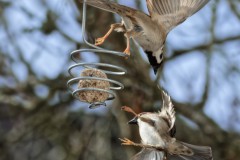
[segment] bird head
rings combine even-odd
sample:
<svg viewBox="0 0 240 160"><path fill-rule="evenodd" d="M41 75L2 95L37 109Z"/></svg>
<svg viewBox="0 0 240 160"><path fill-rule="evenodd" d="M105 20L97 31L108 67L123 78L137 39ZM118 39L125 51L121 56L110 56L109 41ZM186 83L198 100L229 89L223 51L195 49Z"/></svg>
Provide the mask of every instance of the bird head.
<svg viewBox="0 0 240 160"><path fill-rule="evenodd" d="M153 51L149 51L145 50L146 55L147 53L148 59L152 67L155 74L156 75L158 71L159 68L161 67L163 59L163 52L161 47L160 49L154 52Z"/></svg>
<svg viewBox="0 0 240 160"><path fill-rule="evenodd" d="M136 116L127 123L130 124L134 124L138 125L139 129L139 133L143 143L147 144L158 145L164 145L164 141L161 135L168 135L169 133L169 126L167 122L165 120L160 114L155 112L153 113L149 112L145 112L137 114L130 108L125 106L126 107L122 108L124 110L132 113Z"/></svg>
<svg viewBox="0 0 240 160"><path fill-rule="evenodd" d="M127 123L130 124L137 124L139 127L140 131L144 131L144 130L148 131L155 130L153 131L161 133L165 132L167 133L169 129L168 121L158 113L144 112L139 114L138 114L132 119Z"/></svg>
<svg viewBox="0 0 240 160"><path fill-rule="evenodd" d="M137 124L139 127L140 137L141 135L142 140L146 139L146 144L150 141L152 142L160 138L159 137L159 136L165 134L165 135L169 135L173 137L175 134L175 125L174 127L175 121L175 112L170 98L164 91L163 93L163 105L161 111L157 112L143 112L138 114L136 113L130 108L126 106L122 107L122 110L133 113L136 116L127 123L132 124Z"/></svg>

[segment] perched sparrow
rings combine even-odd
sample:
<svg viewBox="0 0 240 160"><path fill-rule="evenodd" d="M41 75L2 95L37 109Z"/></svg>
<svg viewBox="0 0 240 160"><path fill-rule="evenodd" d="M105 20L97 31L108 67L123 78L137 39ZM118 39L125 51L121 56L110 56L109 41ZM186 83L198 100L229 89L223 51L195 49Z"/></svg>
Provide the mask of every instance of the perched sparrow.
<svg viewBox="0 0 240 160"><path fill-rule="evenodd" d="M120 32L124 32L127 40L127 46L124 52L130 56L130 48L129 39L132 38L141 46L147 55L150 63L156 75L158 69L160 66L163 59L163 49L166 38L168 33L176 26L185 21L188 17L192 15L203 7L210 0L146 0L147 5L149 13L149 16L141 11L106 0L86 0L87 4L100 9L119 14L122 19L121 23L112 24L110 29L104 37L96 39L95 45L101 45L110 34L114 30ZM80 0L81 4L84 0Z"/></svg>
<svg viewBox="0 0 240 160"><path fill-rule="evenodd" d="M129 120L129 124L138 124L139 128L140 138L141 136L142 143L138 144L133 142L127 138L121 139L123 145L131 145L140 147L144 148L140 152L133 157L133 160L166 160L164 159L173 160L212 160L212 152L210 147L202 146L198 146L189 144L176 140L174 137L176 131L175 126L175 112L170 98L167 94L163 92L163 106L160 112L156 113L150 113L148 112L137 114L132 110L128 107L121 108L126 111L131 112L135 114L135 118L130 121Z"/></svg>

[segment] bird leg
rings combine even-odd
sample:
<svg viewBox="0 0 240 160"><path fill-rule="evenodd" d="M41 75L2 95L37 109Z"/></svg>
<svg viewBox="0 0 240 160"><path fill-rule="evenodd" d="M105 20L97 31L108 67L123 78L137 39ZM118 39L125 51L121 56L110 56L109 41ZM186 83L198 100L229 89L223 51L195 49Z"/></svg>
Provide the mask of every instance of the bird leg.
<svg viewBox="0 0 240 160"><path fill-rule="evenodd" d="M165 151L167 150L162 147L158 146L157 146L146 144L141 144L135 143L130 140L126 138L120 139L122 138L118 138L122 141L122 145L132 145L133 146L145 148L149 148L156 149L160 151Z"/></svg>
<svg viewBox="0 0 240 160"><path fill-rule="evenodd" d="M132 29L133 30L126 31L124 35L126 37L127 41L127 46L123 53L124 53L130 56L130 38L131 38L138 35L139 33Z"/></svg>
<svg viewBox="0 0 240 160"><path fill-rule="evenodd" d="M109 31L102 37L101 38L97 38L95 41L95 45L98 45L96 46L103 44L104 42L112 32L113 30L117 29L121 29L123 26L123 24L119 23L115 23L117 24L112 24L110 27Z"/></svg>
<svg viewBox="0 0 240 160"><path fill-rule="evenodd" d="M123 35L126 37L127 41L127 46L125 50L122 52L130 56L130 41L131 33L133 32L130 31L128 32L127 32Z"/></svg>
<svg viewBox="0 0 240 160"><path fill-rule="evenodd" d="M122 105L121 110L134 114L136 116L138 116L138 114L129 107L127 106L123 106Z"/></svg>

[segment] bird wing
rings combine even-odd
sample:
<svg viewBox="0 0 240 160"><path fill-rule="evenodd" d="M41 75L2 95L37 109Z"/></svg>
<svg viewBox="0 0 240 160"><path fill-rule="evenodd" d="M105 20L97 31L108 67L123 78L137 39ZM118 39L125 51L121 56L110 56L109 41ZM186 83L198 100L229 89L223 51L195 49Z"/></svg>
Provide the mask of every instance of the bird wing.
<svg viewBox="0 0 240 160"><path fill-rule="evenodd" d="M146 0L148 9L151 17L153 18L151 19L158 21L159 24L163 24L167 32L168 32L176 26L184 21L189 17L198 11L206 4L211 0Z"/></svg>
<svg viewBox="0 0 240 160"><path fill-rule="evenodd" d="M133 8L122 5L119 4L111 1L105 0L86 0L86 4L103 10L110 12L119 14L122 18L122 19L127 27L127 29L132 28L134 24L138 25L139 21L147 20L151 20L149 15L148 15L141 11L137 10ZM80 3L83 3L83 0L80 0ZM148 23L148 21L144 22L147 23Z"/></svg>
<svg viewBox="0 0 240 160"><path fill-rule="evenodd" d="M163 91L162 90L163 101L163 105L161 111L160 113L159 111L160 116L167 120L169 124L169 130L170 132L172 128L173 129L175 122L176 117L175 116L175 112L171 99L169 95Z"/></svg>
<svg viewBox="0 0 240 160"><path fill-rule="evenodd" d="M141 18L142 16L147 17L145 16L149 17L150 16L141 11L137 10L133 8L122 5L119 4L108 0L86 0L86 4L87 4L94 7L110 12L119 14L121 16L128 16L133 17L133 16L137 18ZM83 3L83 0L80 0L80 3Z"/></svg>
<svg viewBox="0 0 240 160"><path fill-rule="evenodd" d="M160 151L158 151L154 149L149 149L145 148L143 149L132 158L131 160L163 160L164 158L164 153Z"/></svg>

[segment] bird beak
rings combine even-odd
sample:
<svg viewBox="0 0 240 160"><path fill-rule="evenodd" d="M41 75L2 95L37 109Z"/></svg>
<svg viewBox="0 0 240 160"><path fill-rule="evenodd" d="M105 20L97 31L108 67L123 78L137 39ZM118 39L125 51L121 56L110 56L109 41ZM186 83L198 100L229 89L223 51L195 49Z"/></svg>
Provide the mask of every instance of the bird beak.
<svg viewBox="0 0 240 160"><path fill-rule="evenodd" d="M138 124L137 119L138 121L138 117L137 116L135 117L131 120L127 123L129 124Z"/></svg>
<svg viewBox="0 0 240 160"><path fill-rule="evenodd" d="M160 66L153 66L154 74L157 75L159 67Z"/></svg>

